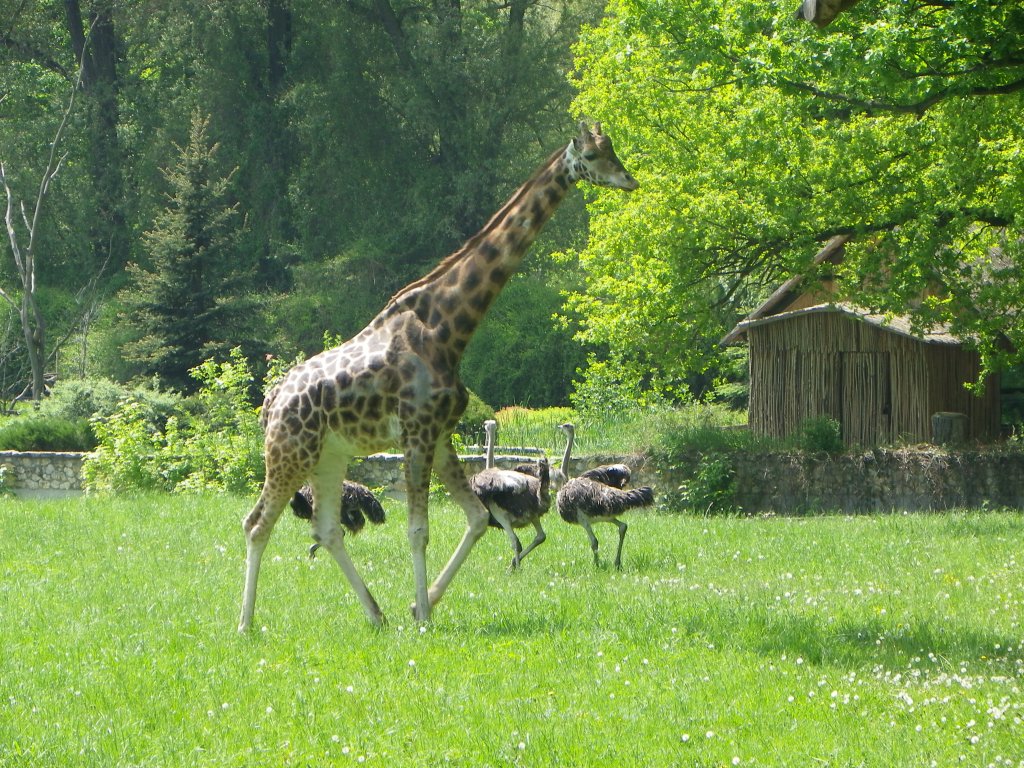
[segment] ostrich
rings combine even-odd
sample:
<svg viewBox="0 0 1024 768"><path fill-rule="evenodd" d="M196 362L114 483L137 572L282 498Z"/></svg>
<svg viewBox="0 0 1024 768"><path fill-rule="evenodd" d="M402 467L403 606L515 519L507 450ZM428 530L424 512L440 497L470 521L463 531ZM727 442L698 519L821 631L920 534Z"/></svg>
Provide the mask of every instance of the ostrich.
<svg viewBox="0 0 1024 768"><path fill-rule="evenodd" d="M637 489L625 490L605 484L589 477L581 476L570 480L557 492L556 503L560 515L567 523L578 523L583 527L589 539L594 556L595 565L599 565L598 552L598 542L590 525L595 522L613 522L619 529L619 539L614 564L617 569L621 569L621 554L628 525L616 518L629 509L654 504L653 490L646 486Z"/></svg>
<svg viewBox="0 0 1024 768"><path fill-rule="evenodd" d="M515 552L510 567L515 570L528 553L545 541L546 535L539 519L550 509L550 472L547 457L542 457L537 463L536 474L498 468L494 466L494 447L497 422L489 419L484 425L487 436L485 469L470 478L470 484L474 492L489 512L488 526L504 529ZM533 540L524 550L514 529L533 524L536 532Z"/></svg>
<svg viewBox="0 0 1024 768"><path fill-rule="evenodd" d="M340 521L344 528L354 535L361 531L368 517L373 524L382 524L385 520L385 512L379 501L367 487L361 484L346 480L343 483L343 492L340 511ZM294 496L290 503L293 513L301 519L311 520L313 512L313 494L309 485L304 485ZM314 558L316 551L320 546L319 542L311 545L308 553L310 558Z"/></svg>

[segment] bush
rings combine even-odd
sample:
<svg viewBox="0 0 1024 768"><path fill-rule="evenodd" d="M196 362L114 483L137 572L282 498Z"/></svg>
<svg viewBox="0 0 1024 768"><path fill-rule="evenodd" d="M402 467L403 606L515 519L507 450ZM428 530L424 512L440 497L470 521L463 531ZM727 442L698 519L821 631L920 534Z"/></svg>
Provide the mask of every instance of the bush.
<svg viewBox="0 0 1024 768"><path fill-rule="evenodd" d="M797 439L798 447L809 452L819 452L838 453L844 451L844 445L841 432L841 424L836 420L829 417L817 417L805 420L801 425Z"/></svg>
<svg viewBox="0 0 1024 768"><path fill-rule="evenodd" d="M685 481L678 490L683 504L697 512L708 513L731 513L740 511L735 501L735 469L729 455L715 452L702 454L692 477Z"/></svg>
<svg viewBox="0 0 1024 768"><path fill-rule="evenodd" d="M162 426L154 423L145 404L134 398L129 399L109 418L94 418L93 424L100 444L86 460L83 471L86 487L92 490L157 489L173 491L224 490L241 493L256 491L263 476L262 437L256 411L248 401L248 392L253 380L243 354L235 348L226 362L205 361L190 372L202 387L189 400L178 400L178 406Z"/></svg>
<svg viewBox="0 0 1024 768"><path fill-rule="evenodd" d="M173 392L164 392L148 387L131 387L103 378L62 380L55 385L50 395L40 405L39 414L67 419L91 419L95 417L109 417L119 410L124 402L131 399L141 404L146 419L155 425L163 425L169 417L181 407L181 396Z"/></svg>
<svg viewBox="0 0 1024 768"><path fill-rule="evenodd" d="M478 438L482 434L484 421L495 418L495 411L473 392L469 390L469 402L457 428L457 433L465 440L472 441Z"/></svg>
<svg viewBox="0 0 1024 768"><path fill-rule="evenodd" d="M87 419L68 419L46 416L22 416L13 420L0 429L0 450L82 452L92 450L98 443Z"/></svg>

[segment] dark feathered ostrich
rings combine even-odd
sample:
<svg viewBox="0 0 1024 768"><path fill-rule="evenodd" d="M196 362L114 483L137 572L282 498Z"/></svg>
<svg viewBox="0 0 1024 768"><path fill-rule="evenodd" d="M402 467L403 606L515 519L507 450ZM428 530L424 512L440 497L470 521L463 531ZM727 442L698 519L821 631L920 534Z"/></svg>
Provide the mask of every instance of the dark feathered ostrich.
<svg viewBox="0 0 1024 768"><path fill-rule="evenodd" d="M570 456L574 440L575 430L573 423L559 425L568 438L562 467L566 478L556 497L556 505L563 520L581 525L587 534L594 554L595 565L599 564L598 553L599 544L590 524L596 522L611 522L619 528L619 539L614 564L616 568L621 568L621 556L624 540L628 526L617 518L629 509L654 504L653 490L649 487L624 490L631 478L631 471L626 464L612 464L602 465L583 472L577 478L568 478Z"/></svg>
<svg viewBox="0 0 1024 768"><path fill-rule="evenodd" d="M488 525L505 531L513 548L514 554L510 568L516 569L528 553L545 541L546 536L539 519L550 509L550 470L546 457L542 457L537 464L536 474L498 468L494 466L494 447L497 422L488 419L484 425L487 436L486 468L469 479L472 489L490 513ZM536 533L532 542L524 549L514 530L532 524Z"/></svg>
<svg viewBox="0 0 1024 768"><path fill-rule="evenodd" d="M631 470L625 463L603 465L581 472L580 477L590 479L614 488L623 489L629 482L631 478Z"/></svg>
<svg viewBox="0 0 1024 768"><path fill-rule="evenodd" d="M354 535L361 531L365 524L367 517L373 524L382 524L385 520L385 512L379 501L367 487L361 484L346 480L343 483L343 492L340 511L340 519L344 528ZM290 503L293 513L301 519L310 520L313 514L313 495L309 485L304 485L294 496ZM309 549L309 557L313 558L320 544L315 542Z"/></svg>

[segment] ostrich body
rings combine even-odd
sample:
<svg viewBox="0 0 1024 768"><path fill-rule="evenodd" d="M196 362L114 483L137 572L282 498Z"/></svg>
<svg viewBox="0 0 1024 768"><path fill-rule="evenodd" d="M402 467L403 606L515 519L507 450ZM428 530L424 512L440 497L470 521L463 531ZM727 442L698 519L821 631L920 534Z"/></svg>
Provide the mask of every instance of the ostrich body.
<svg viewBox="0 0 1024 768"><path fill-rule="evenodd" d="M592 530L592 522L612 522L618 527L619 537L614 564L617 569L621 569L621 558L624 540L628 526L617 517L630 509L654 504L653 490L647 486L635 489L625 490L586 476L569 479L557 493L556 502L559 514L566 522L579 524L585 531L589 539L594 556L595 565L599 564L598 553L599 543Z"/></svg>
<svg viewBox="0 0 1024 768"><path fill-rule="evenodd" d="M537 464L536 474L498 468L494 466L494 447L497 422L488 419L484 425L487 436L486 460L485 469L473 476L470 481L471 488L489 512L488 526L503 529L508 537L514 553L510 568L515 570L528 553L545 541L546 535L539 519L550 509L550 471L547 459L542 457ZM524 550L515 530L533 524L536 536Z"/></svg>
<svg viewBox="0 0 1024 768"><path fill-rule="evenodd" d="M625 463L602 465L585 471L580 474L580 478L587 478L608 486L620 489L624 489L631 479L631 470Z"/></svg>
<svg viewBox="0 0 1024 768"><path fill-rule="evenodd" d="M379 501L367 487L361 484L346 480L343 483L343 490L340 511L340 521L343 527L354 535L360 532L364 526L367 518L377 526L385 521L385 512ZM310 485L305 485L294 495L290 505L296 517L306 520L313 519L313 493ZM309 557L313 558L320 545L318 541L309 547Z"/></svg>

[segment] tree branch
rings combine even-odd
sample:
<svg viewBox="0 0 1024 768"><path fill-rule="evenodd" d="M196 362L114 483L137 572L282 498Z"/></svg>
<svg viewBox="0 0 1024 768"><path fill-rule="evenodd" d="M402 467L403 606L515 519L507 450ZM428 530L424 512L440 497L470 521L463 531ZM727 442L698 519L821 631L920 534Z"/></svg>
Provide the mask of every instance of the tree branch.
<svg viewBox="0 0 1024 768"><path fill-rule="evenodd" d="M942 89L916 102L908 104L898 104L867 99L860 99L843 94L824 90L810 84L784 79L778 81L780 85L810 94L815 97L848 105L850 113L854 111L868 113L883 112L921 116L928 110L944 100L955 96L970 97L978 97L1010 94L1024 89L1024 78L996 86L978 86L962 91L952 86Z"/></svg>

